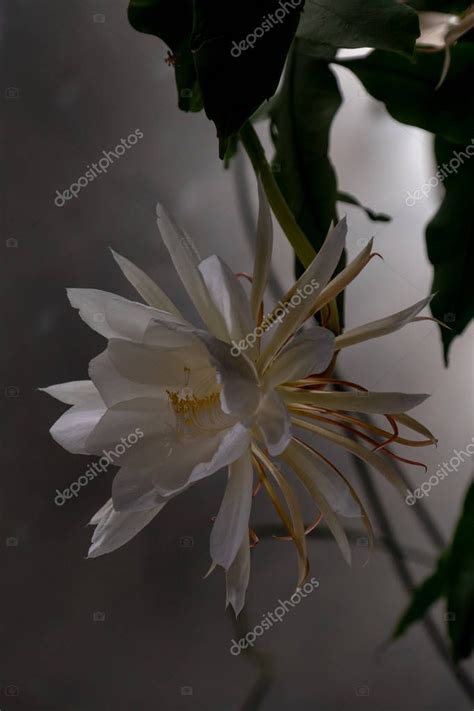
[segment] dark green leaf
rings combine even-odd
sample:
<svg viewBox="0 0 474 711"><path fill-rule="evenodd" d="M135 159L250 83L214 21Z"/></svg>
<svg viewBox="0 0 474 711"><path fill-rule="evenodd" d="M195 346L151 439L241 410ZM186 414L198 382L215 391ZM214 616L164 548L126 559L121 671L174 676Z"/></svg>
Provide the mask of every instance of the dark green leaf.
<svg viewBox="0 0 474 711"><path fill-rule="evenodd" d="M392 218L388 215L384 213L378 213L374 211L370 208L361 204L359 200L352 195L346 192L339 191L337 195L337 201L345 203L358 207L364 211L369 219L373 221L386 222L390 222Z"/></svg>
<svg viewBox="0 0 474 711"><path fill-rule="evenodd" d="M238 3L227 3L220 0L195 0L195 18L192 39L192 46L206 113L215 123L221 144L220 151L221 158L226 151L228 138L238 132L244 122L253 114L263 101L270 98L277 89L288 51L294 36L305 0L294 0L295 3L272 0L242 0Z"/></svg>
<svg viewBox="0 0 474 711"><path fill-rule="evenodd" d="M469 656L474 647L474 484L472 484L466 497L462 515L456 529L452 544L449 558L447 575L448 583L447 607L448 613L448 632L452 642L454 660L458 661Z"/></svg>
<svg viewBox="0 0 474 711"><path fill-rule="evenodd" d="M202 100L199 88L194 61L190 48L190 40L193 24L193 0L131 0L127 11L130 24L138 31L153 35L163 40L169 47L173 56L179 99L179 107L186 111L198 111L202 109Z"/></svg>
<svg viewBox="0 0 474 711"><path fill-rule="evenodd" d="M415 42L419 34L419 22L415 11L395 0L381 0L371 3L364 0L307 0L305 9L297 35L304 43L304 50L311 53L313 47L325 44L337 48L348 48L371 47L399 52L411 55L414 49Z"/></svg>
<svg viewBox="0 0 474 711"><path fill-rule="evenodd" d="M454 338L461 334L474 316L474 291L472 285L474 270L474 213L472 204L474 185L474 140L465 148L437 137L435 144L435 152L438 165L437 178L444 179L445 195L441 207L426 229L428 256L434 267L434 278L432 291L437 292L431 304L432 312L434 316L448 325L450 330L441 328L446 361L449 348Z"/></svg>
<svg viewBox="0 0 474 711"><path fill-rule="evenodd" d="M400 620L396 628L393 636L396 638L402 635L410 625L422 619L432 605L446 593L446 575L447 565L446 558L444 555L440 560L437 568L434 574L427 578L415 591L409 606Z"/></svg>
<svg viewBox="0 0 474 711"><path fill-rule="evenodd" d="M439 90L435 89L441 75L443 60L443 53L416 53L416 63L396 54L377 50L365 58L340 62L355 73L372 96L384 102L389 113L397 120L410 125L417 126L452 141L463 144L469 143L473 134L474 96L472 89L474 58L474 43L460 42L451 50L452 59L448 76Z"/></svg>
<svg viewBox="0 0 474 711"><path fill-rule="evenodd" d="M337 197L337 178L328 154L331 124L342 102L336 78L326 61L298 52L299 40L289 62L283 86L272 112L272 126L276 152L273 164L276 179L298 223L316 250L320 248L333 221L337 221L336 201Z"/></svg>

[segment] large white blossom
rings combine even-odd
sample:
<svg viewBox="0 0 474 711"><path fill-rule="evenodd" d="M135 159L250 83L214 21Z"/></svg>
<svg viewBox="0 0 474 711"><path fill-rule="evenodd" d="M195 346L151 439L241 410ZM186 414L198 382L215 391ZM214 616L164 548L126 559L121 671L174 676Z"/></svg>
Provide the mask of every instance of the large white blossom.
<svg viewBox="0 0 474 711"><path fill-rule="evenodd" d="M341 472L305 438L305 433L316 435L361 457L404 492L385 446L392 442L421 445L435 441L422 425L404 413L422 402L426 396L384 392L372 393L349 383L347 391L336 391L331 373L338 350L393 332L414 320L430 299L425 299L399 313L337 335L314 322L313 315L320 312L322 324L329 305L361 271L372 257L372 242L335 277L331 278L343 252L347 228L344 220L331 231L316 258L280 302L287 306L283 317L276 306L262 327L264 297L272 250L272 221L261 187L254 274L248 287L217 255L202 260L194 244L159 205L158 226L176 270L203 324L194 327L155 283L131 262L114 253L115 260L146 303L135 302L100 290L68 289L68 297L84 321L107 340L107 348L89 364L89 380L56 385L44 390L71 407L51 428L52 437L70 452L100 456L139 428L143 436L116 459L120 468L113 481L112 496L90 521L95 527L89 554L90 558L113 551L127 542L155 517L168 502L200 480L227 467L227 486L209 538L212 562L226 570L227 600L238 614L243 605L250 572L250 549L257 536L249 526L255 474L269 496L297 547L300 585L308 573L305 530L296 495L286 476L285 467L291 468L308 492L337 541L345 558L350 561L350 547L339 516L361 516L371 536L371 528L359 497ZM390 424L389 430L357 421L353 413L382 413ZM399 436L398 425L407 426L425 439L412 440ZM370 449L347 435L347 430L372 443Z"/></svg>

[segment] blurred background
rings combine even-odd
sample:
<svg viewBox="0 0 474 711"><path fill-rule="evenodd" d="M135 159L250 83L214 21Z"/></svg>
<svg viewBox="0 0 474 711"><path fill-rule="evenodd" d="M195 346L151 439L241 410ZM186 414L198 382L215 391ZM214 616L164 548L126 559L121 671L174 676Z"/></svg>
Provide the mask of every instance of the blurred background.
<svg viewBox="0 0 474 711"><path fill-rule="evenodd" d="M166 47L153 37L139 34L128 25L125 0L18 1L3 8L4 199L2 240L3 354L1 406L3 411L0 554L2 559L0 710L91 711L139 709L233 711L246 708L334 711L463 710L473 707L423 627L418 624L396 644L384 645L410 598L382 539L367 567L362 566L366 553L364 533L352 528L355 563L350 570L323 528L314 533L310 545L312 572L320 587L258 639L257 654L231 656L231 642L247 632L294 591L295 559L292 545L265 537L253 552L246 611L237 628L224 608L225 592L221 571L202 579L209 566L208 537L224 486L224 471L175 500L135 540L109 556L85 560L92 530L85 525L109 496L113 470L99 476L59 508L54 495L82 475L91 459L70 455L53 442L47 431L65 408L36 389L50 384L86 378L88 361L105 346L68 305L65 286L91 287L135 297L111 258L110 246L147 270L186 315L193 315L154 225L157 199L176 214L205 256L217 251L237 272L251 269L256 182L243 155L225 172L218 158L214 128L203 115L186 115L177 111L173 71L165 63ZM349 256L360 250L372 234L384 261L374 259L348 292L346 322L352 327L406 307L429 293L432 276L422 232L441 200L436 190L410 208L405 204L406 192L419 189L435 172L427 133L394 122L345 69L337 70L345 100L332 133L332 153L342 190L356 194L361 201L394 217L391 223L370 223L362 212L349 208ZM473 439L473 331L471 327L452 346L449 370L443 366L438 326L427 320L386 338L349 349L340 357L339 373L371 389L432 393L414 414L439 437L438 449L422 450L429 474L418 468L407 472L414 488ZM437 556L436 535L428 536L413 510L374 472L369 473L398 537L405 561L416 582L428 575ZM442 539L449 540L473 467L466 462L422 499ZM54 199L107 152L137 130L144 136L61 208ZM292 254L277 228L272 297L292 279ZM276 522L264 496L255 499L253 520L257 533ZM353 461L339 453L337 461L370 505ZM444 611L440 606L432 616L442 630ZM259 129L270 154L267 125Z"/></svg>

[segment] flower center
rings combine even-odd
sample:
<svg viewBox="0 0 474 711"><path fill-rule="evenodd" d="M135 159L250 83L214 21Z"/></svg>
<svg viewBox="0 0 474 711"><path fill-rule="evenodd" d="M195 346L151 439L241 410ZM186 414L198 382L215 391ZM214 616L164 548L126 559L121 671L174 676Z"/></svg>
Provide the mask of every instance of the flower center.
<svg viewBox="0 0 474 711"><path fill-rule="evenodd" d="M177 419L177 430L182 433L197 428L203 430L214 430L229 426L229 416L222 412L220 401L220 392L216 391L204 396L196 396L191 388L186 387L178 391L174 391L166 390L169 400Z"/></svg>

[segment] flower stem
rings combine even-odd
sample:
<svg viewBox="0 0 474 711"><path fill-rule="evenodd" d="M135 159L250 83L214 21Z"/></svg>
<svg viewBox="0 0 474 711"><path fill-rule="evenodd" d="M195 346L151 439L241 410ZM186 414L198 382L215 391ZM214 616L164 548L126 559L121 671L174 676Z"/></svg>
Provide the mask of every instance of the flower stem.
<svg viewBox="0 0 474 711"><path fill-rule="evenodd" d="M240 137L251 162L256 175L261 178L266 195L273 212L299 260L306 269L317 254L310 242L298 224L279 187L266 157L264 149L257 134L250 121L246 121L240 131ZM336 335L340 333L340 325L337 305L335 299L330 305L330 317L328 326Z"/></svg>
<svg viewBox="0 0 474 711"><path fill-rule="evenodd" d="M263 147L257 134L251 123L247 121L243 126L240 132L240 137L257 176L261 178L269 203L281 227L288 239L296 255L306 269L317 254L315 250L297 223L284 197L279 188L265 154Z"/></svg>

